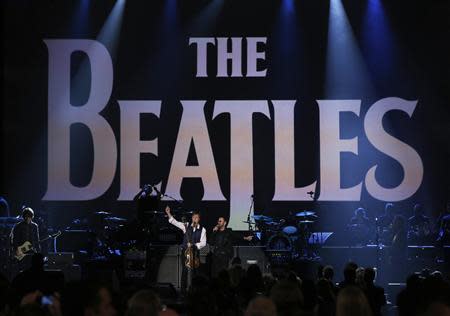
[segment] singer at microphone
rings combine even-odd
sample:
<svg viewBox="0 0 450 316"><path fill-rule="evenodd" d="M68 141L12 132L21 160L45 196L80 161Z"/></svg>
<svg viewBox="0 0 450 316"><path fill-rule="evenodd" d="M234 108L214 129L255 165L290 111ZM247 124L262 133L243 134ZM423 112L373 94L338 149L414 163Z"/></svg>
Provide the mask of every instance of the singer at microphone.
<svg viewBox="0 0 450 316"><path fill-rule="evenodd" d="M217 276L221 270L228 270L229 263L233 256L233 237L231 228L227 228L227 220L224 216L220 216L217 221L217 225L214 227L210 236L209 243L213 247L212 254L212 267L211 272L213 277Z"/></svg>
<svg viewBox="0 0 450 316"><path fill-rule="evenodd" d="M185 294L192 280L192 276L197 274L198 269L194 267L188 268L185 264L186 260L186 256L185 251L191 246L193 250L194 256L200 256L199 250L206 246L207 240L206 233L206 229L200 225L200 214L197 210L192 213L192 220L190 224L189 223L185 224L176 220L171 213L170 207L166 206L165 211L168 217L169 223L180 229L183 233L183 241L181 246L182 250L182 265L181 288L182 293ZM188 273L190 268L192 273Z"/></svg>

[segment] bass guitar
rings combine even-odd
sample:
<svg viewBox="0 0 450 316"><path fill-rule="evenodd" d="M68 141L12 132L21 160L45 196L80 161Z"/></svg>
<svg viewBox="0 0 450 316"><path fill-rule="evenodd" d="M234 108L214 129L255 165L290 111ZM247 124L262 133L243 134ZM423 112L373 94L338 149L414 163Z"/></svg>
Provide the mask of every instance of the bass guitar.
<svg viewBox="0 0 450 316"><path fill-rule="evenodd" d="M22 245L18 246L14 256L14 258L20 261L28 255L29 255L35 252L35 250L33 247L31 242L27 241L25 241ZM38 241L41 243L48 240L48 239L55 238L61 235L61 230L56 233L48 236Z"/></svg>

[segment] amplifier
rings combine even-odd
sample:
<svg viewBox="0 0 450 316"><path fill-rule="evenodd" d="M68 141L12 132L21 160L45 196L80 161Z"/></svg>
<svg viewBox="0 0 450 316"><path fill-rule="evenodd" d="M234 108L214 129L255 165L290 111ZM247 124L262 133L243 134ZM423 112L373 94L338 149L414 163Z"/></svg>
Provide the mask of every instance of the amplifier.
<svg viewBox="0 0 450 316"><path fill-rule="evenodd" d="M178 288L181 286L181 274L184 263L181 259L183 254L180 246L176 245L170 246L153 246L149 258L149 267L148 267L150 279L152 281L160 283L169 283ZM205 265L206 262L206 258L210 250L209 244L200 250L200 262Z"/></svg>
<svg viewBox="0 0 450 316"><path fill-rule="evenodd" d="M72 252L49 252L47 255L47 266L52 267L56 267L69 266L73 265L74 255Z"/></svg>
<svg viewBox="0 0 450 316"><path fill-rule="evenodd" d="M138 250L131 250L126 253L124 259L124 270L125 278L132 279L142 279L145 277L147 268L147 252Z"/></svg>
<svg viewBox="0 0 450 316"><path fill-rule="evenodd" d="M235 257L240 257L242 262L242 268L247 269L250 265L254 264L258 265L263 274L268 272L268 262L265 251L265 247L261 246L234 246L234 253Z"/></svg>
<svg viewBox="0 0 450 316"><path fill-rule="evenodd" d="M76 252L82 250L84 250L91 254L92 250L94 237L92 233L88 231L84 230L64 230L60 236L56 240L56 246L58 251L65 252Z"/></svg>

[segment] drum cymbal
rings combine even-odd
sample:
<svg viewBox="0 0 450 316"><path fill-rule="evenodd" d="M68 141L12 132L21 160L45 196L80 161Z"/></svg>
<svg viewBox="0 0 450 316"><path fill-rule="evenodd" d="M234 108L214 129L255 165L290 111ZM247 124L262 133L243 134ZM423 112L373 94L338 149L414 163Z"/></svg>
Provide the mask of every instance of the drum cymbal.
<svg viewBox="0 0 450 316"><path fill-rule="evenodd" d="M257 223L250 221L249 221L242 221L243 223L252 224L253 225Z"/></svg>
<svg viewBox="0 0 450 316"><path fill-rule="evenodd" d="M273 220L273 218L268 216L260 215L253 215L252 218L256 221L272 222Z"/></svg>
<svg viewBox="0 0 450 316"><path fill-rule="evenodd" d="M125 218L115 217L109 217L105 218L105 221L113 223L123 223L127 221Z"/></svg>
<svg viewBox="0 0 450 316"><path fill-rule="evenodd" d="M303 212L299 212L294 215L297 217L318 217L314 214L316 213L312 211L301 211Z"/></svg>
<svg viewBox="0 0 450 316"><path fill-rule="evenodd" d="M300 223L298 224L311 224L315 222L316 221L308 220L303 220L298 222Z"/></svg>
<svg viewBox="0 0 450 316"><path fill-rule="evenodd" d="M92 214L95 216L104 217L109 217L113 215L109 212L103 211L99 211Z"/></svg>

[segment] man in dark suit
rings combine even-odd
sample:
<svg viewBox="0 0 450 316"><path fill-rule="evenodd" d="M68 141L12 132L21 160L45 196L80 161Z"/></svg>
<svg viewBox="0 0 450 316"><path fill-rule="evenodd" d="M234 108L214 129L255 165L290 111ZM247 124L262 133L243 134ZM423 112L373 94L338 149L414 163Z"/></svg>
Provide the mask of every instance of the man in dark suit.
<svg viewBox="0 0 450 316"><path fill-rule="evenodd" d="M209 245L214 246L212 254L212 276L217 276L220 271L228 268L229 263L233 256L233 239L232 232L231 228L227 228L227 222L223 216L218 218L217 225L213 229L213 231L209 239Z"/></svg>

